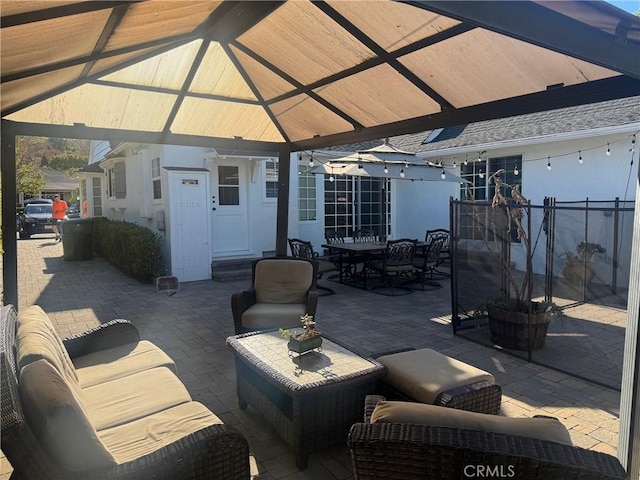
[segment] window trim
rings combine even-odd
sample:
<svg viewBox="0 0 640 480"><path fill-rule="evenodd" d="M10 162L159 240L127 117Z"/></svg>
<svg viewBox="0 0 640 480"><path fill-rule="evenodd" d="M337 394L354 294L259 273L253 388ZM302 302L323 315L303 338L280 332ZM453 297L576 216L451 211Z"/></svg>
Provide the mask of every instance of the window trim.
<svg viewBox="0 0 640 480"><path fill-rule="evenodd" d="M272 158L274 159L268 159L263 162L263 201L269 203L277 203L279 184L278 186L279 164L278 159ZM268 183L275 183L275 196L268 196L269 189L267 186ZM270 174L270 170L275 170L275 181ZM269 164L275 165L274 169L269 169Z"/></svg>

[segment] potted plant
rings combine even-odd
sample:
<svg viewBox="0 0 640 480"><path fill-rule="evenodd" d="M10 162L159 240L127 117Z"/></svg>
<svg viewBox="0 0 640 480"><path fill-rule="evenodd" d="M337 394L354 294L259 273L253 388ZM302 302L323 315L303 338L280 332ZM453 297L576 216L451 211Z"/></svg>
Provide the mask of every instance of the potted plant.
<svg viewBox="0 0 640 480"><path fill-rule="evenodd" d="M306 314L301 317L302 327L303 331L299 333L294 333L286 329L278 329L283 337L288 340L287 346L290 353L294 352L302 355L321 347L322 341L321 333L315 329L315 321L313 320L313 316Z"/></svg>
<svg viewBox="0 0 640 480"><path fill-rule="evenodd" d="M593 255L597 253L605 253L606 249L597 243L587 242L580 242L576 247L575 253L566 250L562 255L565 264L562 272L564 277L571 283L581 285L586 285L594 278L595 274L591 262Z"/></svg>
<svg viewBox="0 0 640 480"><path fill-rule="evenodd" d="M527 213L524 206L528 205L528 201L520 192L518 186L511 186L511 203L506 199L501 190L502 186L510 187L500 179L505 169L500 169L489 177L489 184L495 185L495 191L491 206L490 224L492 228L491 236L481 232L482 237L487 245L492 264L502 277L502 293L499 297L489 298L475 309L475 315L488 316L492 342L506 348L521 350L537 350L544 346L549 323L553 315L563 316L562 310L552 302L540 301L532 301L531 294L533 268L531 243L523 224ZM511 228L516 228L517 237L522 244L525 254L525 272L519 272L514 269L510 258L511 238Z"/></svg>

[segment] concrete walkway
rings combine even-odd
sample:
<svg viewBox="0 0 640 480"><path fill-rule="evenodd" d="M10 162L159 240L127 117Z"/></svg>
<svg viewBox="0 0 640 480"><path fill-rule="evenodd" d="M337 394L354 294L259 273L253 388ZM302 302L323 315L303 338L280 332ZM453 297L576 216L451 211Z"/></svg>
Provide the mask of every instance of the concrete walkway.
<svg viewBox="0 0 640 480"><path fill-rule="evenodd" d="M293 456L276 434L254 409L239 410L235 393L235 378L232 354L225 345L225 339L234 332L229 299L232 292L248 288L248 281L222 283L205 281L181 284L181 291L172 296L156 293L154 286L139 283L116 270L101 258L79 262L65 262L62 257L62 246L46 235L18 242L19 288L19 307L38 304L52 317L62 337L73 334L115 318L127 318L137 326L142 336L163 348L176 362L179 375L194 399L206 405L223 420L239 429L248 439L252 455L252 474L261 480L282 479L347 479L353 477L346 444L311 455L308 469L301 472L296 469ZM337 294L320 298L317 317L318 329L352 346L354 350L368 355L405 347L429 347L493 373L504 392L501 414L515 417L542 414L558 417L570 431L573 442L579 446L612 454L616 453L619 422L619 393L523 360L453 335L450 323L450 288L398 297L383 296L331 283ZM0 460L0 480L8 479L12 468L3 456ZM624 318L623 310L608 313Z"/></svg>

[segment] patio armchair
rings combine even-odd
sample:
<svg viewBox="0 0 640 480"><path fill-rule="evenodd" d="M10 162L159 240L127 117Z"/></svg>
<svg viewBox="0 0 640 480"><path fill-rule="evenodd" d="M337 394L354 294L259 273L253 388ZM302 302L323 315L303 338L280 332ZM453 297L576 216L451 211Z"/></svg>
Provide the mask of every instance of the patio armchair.
<svg viewBox="0 0 640 480"><path fill-rule="evenodd" d="M313 246L311 242L295 238L290 238L288 241L291 252L293 258L312 260L316 261L318 266L317 271L317 279L321 279L325 273L333 271L338 271L338 264L339 260L335 257L320 257L318 253L314 251ZM316 284L317 289L325 291L330 295L335 293L334 289Z"/></svg>
<svg viewBox="0 0 640 480"><path fill-rule="evenodd" d="M275 328L291 328L301 326L300 317L306 314L316 316L318 293L316 289L317 262L312 260L283 257L260 258L252 263L252 283L250 289L241 292L237 292L232 295L231 304L235 330L236 334L259 330Z"/></svg>
<svg viewBox="0 0 640 480"><path fill-rule="evenodd" d="M381 259L370 262L370 266L372 270L380 273L382 282L380 285L373 287L376 289L388 287L391 288L391 295L395 295L395 289L403 290L407 293L412 292L412 289L406 285L406 281L413 277L415 269L413 261L417 243L417 239L408 239L391 240L387 241L387 245Z"/></svg>
<svg viewBox="0 0 640 480"><path fill-rule="evenodd" d="M629 478L618 459L614 456L573 446L568 431L557 419L550 417L514 418L464 411L438 406L405 402L385 402L384 396L366 396L364 421L353 425L347 438L356 480L421 480L425 479L456 480L463 478L499 478L556 479L564 478L583 479L624 479Z"/></svg>
<svg viewBox="0 0 640 480"><path fill-rule="evenodd" d="M420 282L422 291L433 290L443 288L443 285L433 279L433 275L437 270L438 265L440 265L441 251L444 241L443 237L435 236L420 252L416 252L413 262L415 269L416 278Z"/></svg>
<svg viewBox="0 0 640 480"><path fill-rule="evenodd" d="M432 230L427 230L425 236L425 243L428 244L437 239L442 239L442 246L440 250L439 261L439 266L446 262L450 261L451 257L449 246L450 232L446 229L434 229ZM449 273L434 268L431 273L446 277L450 277Z"/></svg>

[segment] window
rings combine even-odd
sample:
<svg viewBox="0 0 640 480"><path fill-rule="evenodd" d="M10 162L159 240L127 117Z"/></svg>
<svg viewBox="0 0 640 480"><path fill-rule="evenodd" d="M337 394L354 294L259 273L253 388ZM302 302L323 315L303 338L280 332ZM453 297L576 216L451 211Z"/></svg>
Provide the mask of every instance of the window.
<svg viewBox="0 0 640 480"><path fill-rule="evenodd" d="M118 198L126 198L126 171L124 162L114 163L113 167L107 170L108 190L108 196Z"/></svg>
<svg viewBox="0 0 640 480"><path fill-rule="evenodd" d="M156 157L151 160L151 171L152 183L153 199L157 200L162 198L161 181L160 158Z"/></svg>
<svg viewBox="0 0 640 480"><path fill-rule="evenodd" d="M269 160L265 162L265 196L267 199L272 198L277 198L278 194L278 162L275 160Z"/></svg>
<svg viewBox="0 0 640 480"><path fill-rule="evenodd" d="M218 166L218 187L219 205L240 205L239 184L239 168L236 166L222 166Z"/></svg>
<svg viewBox="0 0 640 480"><path fill-rule="evenodd" d="M490 158L485 162L470 161L467 165L461 165L461 177L472 183L461 185L460 199L470 198L476 201L491 201L496 187L488 184L488 177L501 169L506 170L501 176L503 183L503 195L507 198L511 198L511 187L522 184L522 155L518 155ZM483 233L478 230L486 225L487 219L477 217L477 213L472 213L470 209L468 214L461 221L461 238L483 238ZM512 242L518 242L516 229L512 227ZM518 176L514 173L516 166L519 171Z"/></svg>
<svg viewBox="0 0 640 480"><path fill-rule="evenodd" d="M101 182L102 184L101 178L94 177L92 180L92 187L93 209L93 216L102 216L102 187Z"/></svg>
<svg viewBox="0 0 640 480"><path fill-rule="evenodd" d="M373 231L377 235L382 235L382 194L381 189L383 180L379 178L356 177L346 176L337 176L332 183L325 175L325 197L324 201L325 209L324 221L325 229L334 229L341 235L346 237L353 236L354 231L361 230ZM387 180L387 229L390 224L389 182Z"/></svg>
<svg viewBox="0 0 640 480"><path fill-rule="evenodd" d="M299 199L298 201L299 221L314 221L317 219L316 192L316 175L309 172L310 167L307 165L299 165Z"/></svg>

